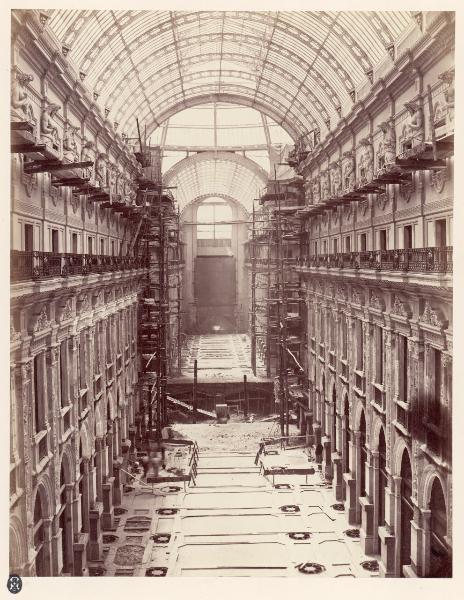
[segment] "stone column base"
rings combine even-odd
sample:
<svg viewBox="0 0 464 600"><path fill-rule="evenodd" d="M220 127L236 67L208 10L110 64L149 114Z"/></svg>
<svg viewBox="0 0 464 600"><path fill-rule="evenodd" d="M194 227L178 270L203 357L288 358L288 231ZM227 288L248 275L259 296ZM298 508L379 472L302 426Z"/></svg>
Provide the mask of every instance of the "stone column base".
<svg viewBox="0 0 464 600"><path fill-rule="evenodd" d="M323 447L322 460L322 471L325 479L332 482L333 476L333 471L331 457L331 442L329 437L323 437L321 441Z"/></svg>
<svg viewBox="0 0 464 600"><path fill-rule="evenodd" d="M381 577L396 577L395 568L395 545L396 539L394 535L390 534L386 527L379 527L378 531L381 542L380 544L381 558L379 566L379 572Z"/></svg>
<svg viewBox="0 0 464 600"><path fill-rule="evenodd" d="M97 561L101 559L102 555L102 540L101 521L101 517L103 510L103 505L100 503L96 503L94 507L89 511L90 523L90 537L87 554L88 561Z"/></svg>
<svg viewBox="0 0 464 600"><path fill-rule="evenodd" d="M358 523L356 513L356 505L357 501L356 488L356 479L352 477L351 473L344 473L343 477L345 485L345 496L346 494L345 510L347 517L349 525L357 525Z"/></svg>
<svg viewBox="0 0 464 600"><path fill-rule="evenodd" d="M110 530L114 528L114 518L113 495L113 491L114 477L109 477L107 482L102 485L103 495L103 505L102 522L102 526L103 530Z"/></svg>
<svg viewBox="0 0 464 600"><path fill-rule="evenodd" d="M403 576L406 578L415 578L419 577L413 565L407 565L403 566Z"/></svg>
<svg viewBox="0 0 464 600"><path fill-rule="evenodd" d="M73 543L74 557L74 576L83 576L85 573L87 565L86 553L88 542L88 537L89 537L87 533L79 533L78 536L78 541Z"/></svg>
<svg viewBox="0 0 464 600"><path fill-rule="evenodd" d="M337 451L332 454L333 474L333 488L335 495L337 501L344 501L345 498L343 480L343 470L341 458Z"/></svg>
<svg viewBox="0 0 464 600"><path fill-rule="evenodd" d="M361 507L361 524L360 533L361 545L365 554L369 555L376 554L377 536L374 525L374 506L367 497L361 497L359 500Z"/></svg>

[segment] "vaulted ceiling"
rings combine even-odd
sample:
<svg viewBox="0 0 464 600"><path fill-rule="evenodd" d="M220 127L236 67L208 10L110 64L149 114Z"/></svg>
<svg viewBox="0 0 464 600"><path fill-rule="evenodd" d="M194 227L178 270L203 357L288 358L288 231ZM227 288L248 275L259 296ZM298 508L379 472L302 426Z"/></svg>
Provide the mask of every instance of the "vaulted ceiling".
<svg viewBox="0 0 464 600"><path fill-rule="evenodd" d="M193 12L143 11L50 10L48 25L60 44L68 49L68 58L85 78L85 83L95 95L102 108L110 109L109 119L130 137L136 137L136 116L145 127L149 137L169 122L169 118L185 109L205 104L230 103L254 108L294 139L317 128L324 138L329 123L332 128L353 106L356 91L370 83L376 66L388 55L388 49L407 28L415 26L410 12L278 12L202 11ZM239 167L234 162L226 168L234 174ZM228 175L218 179L218 192ZM218 164L226 165L227 160L214 161L216 173Z"/></svg>
<svg viewBox="0 0 464 600"><path fill-rule="evenodd" d="M206 97L233 98L241 103L258 108L294 135L319 127L323 132L327 118L339 119L338 108L352 104L350 93L367 80L367 75L387 52L387 48L412 21L409 12L205 12L54 10L50 12L50 27L62 43L70 48L69 56L80 72L86 73L86 83L97 93L103 106L110 108L112 117L124 131L134 132L134 109L146 124L149 134L169 116L182 109L203 102Z"/></svg>

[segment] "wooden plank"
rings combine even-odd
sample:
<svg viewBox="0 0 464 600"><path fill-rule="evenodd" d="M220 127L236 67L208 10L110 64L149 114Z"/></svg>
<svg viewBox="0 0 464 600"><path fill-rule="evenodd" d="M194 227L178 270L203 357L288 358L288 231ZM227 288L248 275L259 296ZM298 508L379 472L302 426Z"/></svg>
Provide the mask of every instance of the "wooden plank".
<svg viewBox="0 0 464 600"><path fill-rule="evenodd" d="M11 153L15 154L16 153L22 153L26 154L31 153L40 153L44 151L46 147L45 144L36 144L32 143L25 143L11 144Z"/></svg>

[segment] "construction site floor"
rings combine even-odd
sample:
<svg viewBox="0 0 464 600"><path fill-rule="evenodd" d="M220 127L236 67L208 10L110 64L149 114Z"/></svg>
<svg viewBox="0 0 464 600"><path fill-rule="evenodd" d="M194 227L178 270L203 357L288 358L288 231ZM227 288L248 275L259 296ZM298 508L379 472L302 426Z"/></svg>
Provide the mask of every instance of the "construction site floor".
<svg viewBox="0 0 464 600"><path fill-rule="evenodd" d="M253 374L251 367L251 360L250 337L245 334L213 334L209 335L201 335L187 336L182 349L181 375L169 377L170 384L182 383L187 380L193 380L194 368L194 361L197 360L197 374L199 383L224 382L235 382L244 380L242 375L246 375L249 382L256 382L269 381L266 377L265 366L259 356L257 356L257 375Z"/></svg>
<svg viewBox="0 0 464 600"><path fill-rule="evenodd" d="M277 576L307 578L342 577L378 577L376 557L367 557L362 553L358 530L348 525L343 508L335 499L331 488L324 482L315 464L313 475L277 475L273 486L271 477L260 474L260 466L254 463L264 423L241 423L241 433L228 425L203 424L174 426L200 443L196 482L186 489L165 484L157 486L155 490L143 489L136 483L134 491L124 495L122 507L126 512L120 516L114 534L118 539L105 545L104 575L189 577L202 576ZM304 449L282 450L271 458L275 465L310 463ZM309 573L300 572L303 564ZM236 449L241 441L242 449Z"/></svg>

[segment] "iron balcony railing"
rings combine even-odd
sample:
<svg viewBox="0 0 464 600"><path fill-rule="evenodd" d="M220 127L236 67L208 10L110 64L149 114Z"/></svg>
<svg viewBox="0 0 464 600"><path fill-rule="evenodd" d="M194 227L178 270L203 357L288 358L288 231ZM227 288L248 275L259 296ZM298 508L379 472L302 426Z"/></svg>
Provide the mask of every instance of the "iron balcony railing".
<svg viewBox="0 0 464 600"><path fill-rule="evenodd" d="M422 272L449 273L453 272L452 247L429 247L422 248L387 250L376 250L361 252L340 253L326 254L300 258L299 266L311 268L362 269L384 270L410 272Z"/></svg>
<svg viewBox="0 0 464 600"><path fill-rule="evenodd" d="M56 277L66 277L78 275L85 275L144 268L148 267L148 259L135 256L119 256L97 255L65 253L56 253L36 251L31 252L12 250L10 256L11 282L46 279Z"/></svg>

